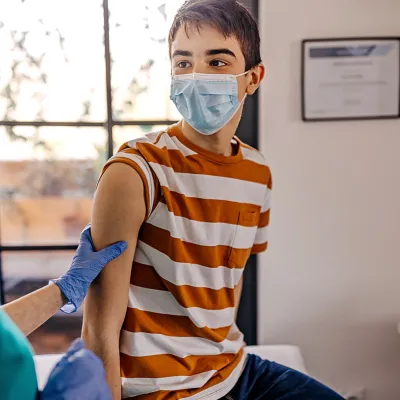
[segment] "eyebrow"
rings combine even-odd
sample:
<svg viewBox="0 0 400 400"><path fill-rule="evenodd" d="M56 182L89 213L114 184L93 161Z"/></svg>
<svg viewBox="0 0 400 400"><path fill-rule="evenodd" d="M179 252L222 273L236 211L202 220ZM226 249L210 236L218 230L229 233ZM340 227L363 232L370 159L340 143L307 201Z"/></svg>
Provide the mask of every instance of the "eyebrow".
<svg viewBox="0 0 400 400"><path fill-rule="evenodd" d="M207 56L217 55L221 54L225 54L233 57L236 58L236 56L234 52L226 48L218 48L220 49L215 49L207 50L206 53Z"/></svg>
<svg viewBox="0 0 400 400"><path fill-rule="evenodd" d="M172 54L172 58L173 58L177 56L192 57L193 55L193 53L189 51L183 50L177 50Z"/></svg>
<svg viewBox="0 0 400 400"><path fill-rule="evenodd" d="M208 56L212 56L221 54L225 54L230 56L236 58L236 56L234 52L226 48L220 48L218 49L214 49L206 50L205 54ZM177 50L172 54L172 58L179 56L189 57L193 57L193 53L189 51L185 50Z"/></svg>

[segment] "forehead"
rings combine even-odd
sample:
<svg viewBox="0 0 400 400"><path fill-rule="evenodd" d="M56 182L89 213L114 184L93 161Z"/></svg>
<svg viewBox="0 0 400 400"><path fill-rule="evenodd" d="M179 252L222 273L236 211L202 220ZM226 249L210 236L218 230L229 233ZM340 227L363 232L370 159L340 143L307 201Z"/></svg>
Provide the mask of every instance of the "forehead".
<svg viewBox="0 0 400 400"><path fill-rule="evenodd" d="M204 54L207 50L219 48L225 48L233 51L238 59L244 58L239 41L233 36L226 37L218 30L212 26L204 25L198 27L194 25L184 25L179 28L171 45L171 55L177 50L186 50L190 51L195 55Z"/></svg>

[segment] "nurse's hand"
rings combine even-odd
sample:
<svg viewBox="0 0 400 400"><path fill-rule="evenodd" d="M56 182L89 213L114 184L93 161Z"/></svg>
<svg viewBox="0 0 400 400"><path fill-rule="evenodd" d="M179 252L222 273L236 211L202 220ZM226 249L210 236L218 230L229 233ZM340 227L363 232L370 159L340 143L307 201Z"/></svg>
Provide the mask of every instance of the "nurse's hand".
<svg viewBox="0 0 400 400"><path fill-rule="evenodd" d="M83 340L77 339L73 344L65 355L58 363L51 373L47 383L42 393L40 393L40 400L112 400L111 392L106 380L105 370L101 361L94 353L85 348Z"/></svg>
<svg viewBox="0 0 400 400"><path fill-rule="evenodd" d="M72 264L68 272L57 279L50 281L55 283L61 290L69 302L60 309L66 313L71 313L76 311L79 307L87 294L90 285L108 263L122 254L127 249L127 243L124 241L118 242L100 251L96 252L93 245L90 230L90 224L82 232L78 249L73 259Z"/></svg>

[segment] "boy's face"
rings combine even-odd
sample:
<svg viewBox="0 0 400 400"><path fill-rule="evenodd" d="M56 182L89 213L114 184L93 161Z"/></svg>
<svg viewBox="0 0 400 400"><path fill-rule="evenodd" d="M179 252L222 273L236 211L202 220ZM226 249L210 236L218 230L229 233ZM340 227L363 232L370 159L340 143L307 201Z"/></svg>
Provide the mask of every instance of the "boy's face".
<svg viewBox="0 0 400 400"><path fill-rule="evenodd" d="M172 75L188 74L193 73L222 74L230 74L237 75L245 72L246 62L240 44L236 38L232 37L225 38L219 31L212 27L204 26L199 29L194 26L187 27L187 34L184 25L177 32L174 40L171 44L171 49ZM253 94L262 79L257 79L258 81L253 91L251 87L254 79L253 74L237 77L238 81L239 100L243 99L245 93Z"/></svg>

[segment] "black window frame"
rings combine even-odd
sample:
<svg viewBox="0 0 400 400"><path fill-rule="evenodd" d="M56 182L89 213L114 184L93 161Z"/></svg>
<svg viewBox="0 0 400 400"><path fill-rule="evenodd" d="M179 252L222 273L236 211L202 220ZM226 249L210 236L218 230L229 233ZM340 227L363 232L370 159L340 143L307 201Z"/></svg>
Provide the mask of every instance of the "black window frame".
<svg viewBox="0 0 400 400"><path fill-rule="evenodd" d="M107 154L108 158L112 157L114 151L113 130L114 126L144 126L169 125L177 122L172 120L115 120L113 116L111 76L111 60L109 18L110 14L109 9L109 0L102 0L103 14L104 55L105 63L105 80L106 102L106 121L100 121L89 122L79 121L48 121L44 120L26 121L16 121L0 120L0 126L11 127L25 126L34 127L98 127L106 129L107 139ZM3 273L3 252L17 252L62 251L68 250L73 251L77 250L77 245L3 245L1 238L1 213L0 216L0 305L6 304L5 295Z"/></svg>
<svg viewBox="0 0 400 400"><path fill-rule="evenodd" d="M113 127L118 126L142 126L169 125L175 122L171 120L115 120L113 116L111 74L111 62L109 16L109 0L103 0L104 49L105 53L105 72L106 108L107 112L105 121L87 122L43 121L0 121L0 126L9 126L13 127L22 126L45 127L101 127L106 129L107 135L107 149L108 157L112 156L114 151L113 144ZM244 284L241 304L238 315L238 325L244 334L247 345L256 344L257 340L257 260L256 256L251 256L244 274ZM248 144L254 147L258 148L258 95L256 94L247 100L243 117L238 130L238 136ZM0 305L5 303L5 295L2 270L3 252L11 252L66 251L66 250L75 251L78 245L3 245L0 237ZM241 0L250 9L254 16L258 19L258 0ZM0 220L0 236L1 234L1 218Z"/></svg>

